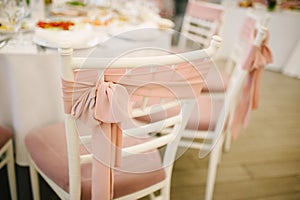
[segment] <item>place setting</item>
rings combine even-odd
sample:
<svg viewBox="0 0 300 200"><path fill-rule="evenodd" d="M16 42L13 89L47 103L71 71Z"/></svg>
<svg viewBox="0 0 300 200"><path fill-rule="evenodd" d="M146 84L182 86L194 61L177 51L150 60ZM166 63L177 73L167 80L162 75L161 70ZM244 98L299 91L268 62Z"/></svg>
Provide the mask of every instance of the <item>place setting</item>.
<svg viewBox="0 0 300 200"><path fill-rule="evenodd" d="M135 1L104 1L106 4L95 1L86 2L84 1L69 1L53 0L51 4L44 4L44 15L37 19L36 8L25 0L3 0L0 5L1 13L0 24L0 46L4 52L33 52L37 50L43 52L47 49L52 50L56 49L62 45L68 43L73 49L88 49L99 45L111 37L119 37L122 39L133 41L150 41L158 35L146 36L134 36L132 37L125 33L132 30L150 28L158 29L163 31L171 29L175 26L171 20L161 17L153 5L149 2L143 1L139 2ZM143 10L143 12L137 12L137 10ZM14 50L16 46L18 46L18 50ZM33 1L30 3L39 3Z"/></svg>

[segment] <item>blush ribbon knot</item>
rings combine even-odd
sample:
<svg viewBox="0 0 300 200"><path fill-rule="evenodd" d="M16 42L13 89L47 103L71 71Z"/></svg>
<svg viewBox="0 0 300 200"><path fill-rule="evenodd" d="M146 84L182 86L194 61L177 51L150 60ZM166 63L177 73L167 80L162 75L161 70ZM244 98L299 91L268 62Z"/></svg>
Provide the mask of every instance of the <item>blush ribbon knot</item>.
<svg viewBox="0 0 300 200"><path fill-rule="evenodd" d="M129 96L125 87L121 85L108 82L99 81L95 84L90 82L75 82L63 80L62 79L65 108L65 113L70 114L76 119L76 123L78 130L78 134L83 135L92 128L92 145L91 150L93 155L92 164L92 199L97 200L108 200L113 198L113 172L112 168L120 165L121 158L122 136L122 131L119 123L128 118L128 102Z"/></svg>
<svg viewBox="0 0 300 200"><path fill-rule="evenodd" d="M268 31L266 37L260 46L252 45L247 55L247 58L242 66L243 69L249 71L248 76L244 87L242 93L242 95L236 110L232 128L231 132L233 137L236 138L242 126L247 127L249 122L251 110L258 108L259 96L260 88L262 75L265 65L272 62L273 58L272 57L272 53L267 44L269 37Z"/></svg>

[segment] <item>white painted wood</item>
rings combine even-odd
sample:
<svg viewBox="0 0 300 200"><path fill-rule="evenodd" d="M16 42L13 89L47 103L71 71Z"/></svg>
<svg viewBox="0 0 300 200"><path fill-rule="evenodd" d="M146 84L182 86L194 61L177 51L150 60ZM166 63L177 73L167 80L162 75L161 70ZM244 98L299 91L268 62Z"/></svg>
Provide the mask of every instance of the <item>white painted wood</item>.
<svg viewBox="0 0 300 200"><path fill-rule="evenodd" d="M180 142L179 146L190 148L199 149L199 158L203 158L209 155L209 162L207 178L205 196L205 200L211 200L213 196L214 185L216 176L218 163L220 162L222 151L221 151L226 135L226 142L228 142L230 142L231 136L230 130L234 115L235 109L238 103L238 100L241 94L242 89L247 76L247 71L242 69L240 56L244 49L237 45L237 50L232 58L231 62L233 62L233 70L229 81L229 85L224 96L222 108L218 117L215 129L209 132L193 130L184 130L183 136ZM266 35L267 29L263 26L258 26L257 33L256 37L253 42L253 45L259 46L262 42ZM192 140L196 138L202 140L198 142ZM228 143L224 145L228 151L229 143ZM193 137L196 133L197 135Z"/></svg>
<svg viewBox="0 0 300 200"><path fill-rule="evenodd" d="M202 48L207 48L211 39L213 35L218 34L218 32L221 27L221 23L219 18L209 20L200 18L200 17L191 16L190 14L186 12L183 19L182 27L180 33L178 44L178 47L181 49L189 48L191 44L192 44L196 43L197 47ZM223 11L223 7L219 5L207 2L201 2L201 7L210 9L212 8L214 9ZM189 0L187 4L191 3L191 5L194 3L193 0Z"/></svg>
<svg viewBox="0 0 300 200"><path fill-rule="evenodd" d="M156 184L136 192L117 199L122 200L128 200L137 199L150 194L161 188L161 196L156 199L169 199L170 195L170 189L172 170L178 144L180 140L181 136L194 105L196 99L180 99L175 102L160 101L162 109L176 107L180 104L181 109L178 115L169 117L161 121L142 124L133 129L124 130L124 135L129 134L142 134L146 133L150 136L154 133L166 128L170 130L169 134L158 137L154 137L149 141L145 143L132 146L122 149L122 156L124 157L130 154L140 153L165 146L166 146L165 154L163 157L163 164L166 175L166 179ZM96 58L92 59L73 57L71 48L65 47L60 48L62 70L61 71L64 79L74 81L73 70L78 69L105 69L109 63L110 68L133 68L141 66L150 65L155 61L155 64L164 65L173 65L201 59L210 58L215 54L221 43L221 38L214 36L210 44L210 48L175 55L128 58L121 58L117 60L112 59ZM69 176L70 186L69 193L67 193L42 172L35 164L31 158L31 174L33 187L37 191L36 171L40 174L57 194L62 199L80 200L81 196L81 165L92 161L92 155L80 155L80 143L89 143L91 139L90 136L79 137L77 132L74 118L71 115L65 114L65 126L67 138L68 161L69 167ZM160 112L161 109L152 109L144 102L141 108L135 108L131 116L141 116L150 114L154 112ZM37 192L34 197L39 198Z"/></svg>
<svg viewBox="0 0 300 200"><path fill-rule="evenodd" d="M30 178L32 191L32 195L34 200L40 200L40 193L39 186L38 173L35 167L34 166L33 161L32 163L30 158L29 168L30 172Z"/></svg>
<svg viewBox="0 0 300 200"><path fill-rule="evenodd" d="M17 193L16 182L15 167L14 154L13 147L13 143L11 138L7 143L8 143L7 154L7 160L8 158L7 165L8 177L10 189L11 197L12 200L17 200Z"/></svg>
<svg viewBox="0 0 300 200"><path fill-rule="evenodd" d="M11 195L11 199L13 200L17 200L18 199L17 194L16 180L15 169L14 153L13 148L13 143L12 139L9 139L0 150L0 156L1 160L0 161L0 169L5 166L7 166L8 180Z"/></svg>

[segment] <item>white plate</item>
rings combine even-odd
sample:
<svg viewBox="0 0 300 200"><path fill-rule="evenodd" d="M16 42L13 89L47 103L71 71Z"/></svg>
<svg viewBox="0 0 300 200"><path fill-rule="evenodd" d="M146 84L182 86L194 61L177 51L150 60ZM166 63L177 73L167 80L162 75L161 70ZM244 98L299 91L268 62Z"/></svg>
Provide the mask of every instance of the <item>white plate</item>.
<svg viewBox="0 0 300 200"><path fill-rule="evenodd" d="M80 49L89 48L99 44L100 40L100 39L91 28L87 27L86 27L67 31L63 30L43 29L39 27L35 28L35 33L33 38L33 42L39 45L44 46L51 48L57 48L63 45L63 44L67 44L71 47L75 49Z"/></svg>
<svg viewBox="0 0 300 200"><path fill-rule="evenodd" d="M77 49L81 49L90 48L95 46L99 44L100 41L99 38L95 37L93 38L92 38L88 41L85 43L78 44L74 44L70 43L72 48ZM34 36L32 41L37 44L45 47L52 48L59 48L60 44L49 41L45 40L47 39L36 37L38 36Z"/></svg>

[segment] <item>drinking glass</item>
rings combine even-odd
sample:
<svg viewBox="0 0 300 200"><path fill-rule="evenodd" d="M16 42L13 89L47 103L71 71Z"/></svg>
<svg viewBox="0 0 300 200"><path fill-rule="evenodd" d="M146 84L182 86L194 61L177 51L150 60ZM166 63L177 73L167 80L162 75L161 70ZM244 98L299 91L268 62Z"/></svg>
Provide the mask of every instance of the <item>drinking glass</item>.
<svg viewBox="0 0 300 200"><path fill-rule="evenodd" d="M2 6L3 12L11 26L13 27L13 31L14 33L18 33L20 31L23 19L29 15L30 11L28 6L26 0L5 0L7 1L3 1Z"/></svg>

